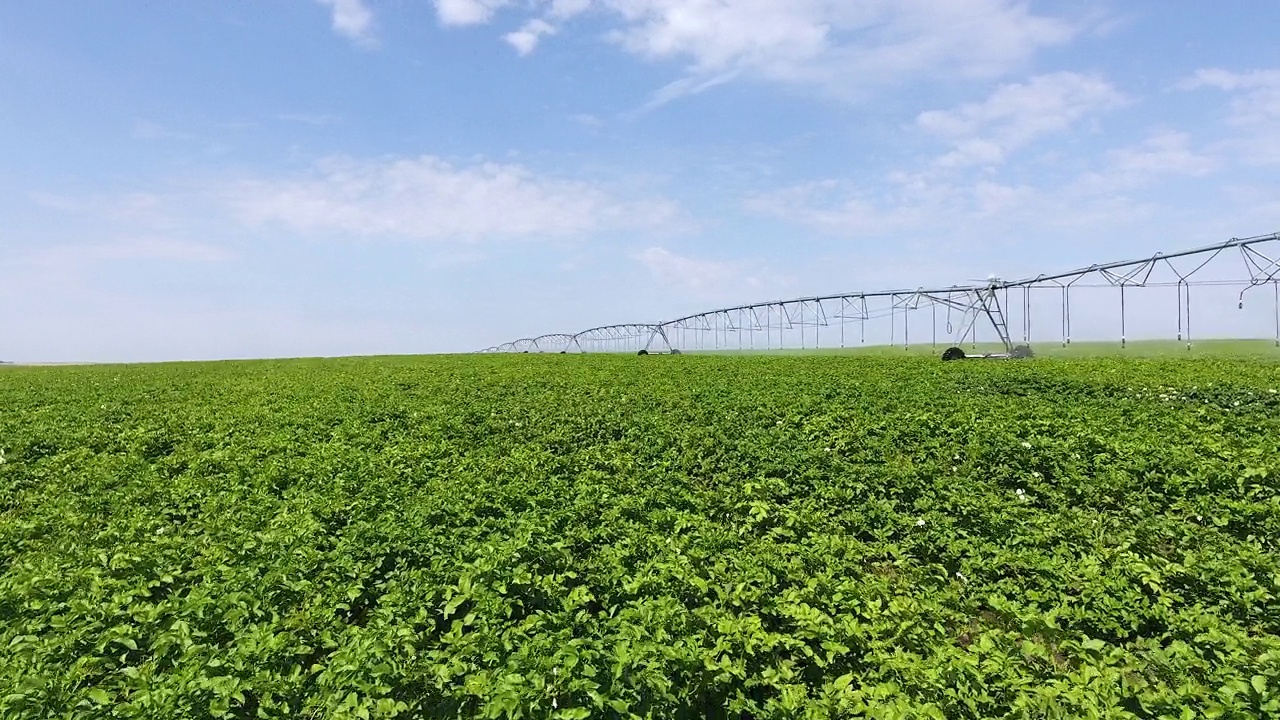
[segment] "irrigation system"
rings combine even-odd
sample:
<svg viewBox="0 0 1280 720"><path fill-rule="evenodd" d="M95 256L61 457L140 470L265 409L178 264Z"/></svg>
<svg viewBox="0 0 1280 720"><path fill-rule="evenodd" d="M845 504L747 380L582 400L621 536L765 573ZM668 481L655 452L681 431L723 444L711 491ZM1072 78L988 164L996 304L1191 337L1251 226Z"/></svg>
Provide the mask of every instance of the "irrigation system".
<svg viewBox="0 0 1280 720"><path fill-rule="evenodd" d="M974 357L1018 358L1030 356L1033 318L1044 318L1044 307L1033 313L1033 302L1050 304L1059 324L1056 341L1068 346L1072 338L1072 299L1087 288L1113 288L1121 346L1127 342L1127 320L1135 288L1172 288L1176 299L1165 312L1176 311L1176 338L1192 347L1192 289L1213 288L1220 302L1225 288L1241 310L1250 291L1269 292L1275 343L1280 348L1280 233L1234 238L1217 244L1014 280L991 278L984 283L944 287L850 292L753 303L704 311L665 321L603 325L572 333L554 333L510 341L480 352L533 353L628 352L641 354L678 353L701 350L752 350L832 347L866 343L868 322L889 320L889 345L911 345L912 316L929 315L923 325L936 348L938 328L951 337L942 359ZM1004 351L975 355L966 354L961 347L967 343L977 347L979 327L989 334L983 339L998 342ZM1206 272L1206 268L1229 269L1226 274ZM1208 312L1222 313L1221 306Z"/></svg>

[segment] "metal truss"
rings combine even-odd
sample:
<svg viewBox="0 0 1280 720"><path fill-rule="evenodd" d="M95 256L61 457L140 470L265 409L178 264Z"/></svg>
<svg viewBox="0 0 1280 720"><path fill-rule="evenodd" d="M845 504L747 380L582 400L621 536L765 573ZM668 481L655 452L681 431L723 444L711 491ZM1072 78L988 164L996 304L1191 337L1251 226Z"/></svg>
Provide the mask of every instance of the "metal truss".
<svg viewBox="0 0 1280 720"><path fill-rule="evenodd" d="M1126 343L1126 296L1128 289L1142 287L1175 287L1177 296L1177 340L1191 342L1191 287L1206 285L1244 285L1236 302L1242 308L1247 291L1270 284L1273 291L1277 343L1280 347L1280 233L1271 233L1132 260L1110 262L1062 272L1009 281L993 278L985 284L843 293L751 303L705 311L659 322L606 325L571 334L557 333L515 340L480 352L625 352L656 353L689 350L736 350L782 349L788 331L799 334L799 349L806 349L811 331L813 348L821 347L824 330L830 347L837 339L842 349L849 341L850 325L856 323L859 342L865 342L867 321L889 318L891 344L911 344L910 314L929 310L932 340L936 345L939 315L944 312L945 327L953 343L975 342L978 325L989 327L1008 354L1014 354L1018 340L1010 330L1011 293L1021 305L1020 342L1030 342L1032 290L1054 290L1059 296L1061 312L1061 340L1064 345L1071 342L1071 295L1073 289L1109 287L1118 289L1121 344ZM1237 251L1247 274L1247 281L1202 280L1196 277L1212 260Z"/></svg>

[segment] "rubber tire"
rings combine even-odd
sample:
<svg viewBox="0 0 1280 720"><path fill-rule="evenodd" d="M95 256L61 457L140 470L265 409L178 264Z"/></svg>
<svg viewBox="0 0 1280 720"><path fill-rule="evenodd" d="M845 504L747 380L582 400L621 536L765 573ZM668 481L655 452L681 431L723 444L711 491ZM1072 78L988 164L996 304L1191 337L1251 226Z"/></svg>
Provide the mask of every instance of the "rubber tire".
<svg viewBox="0 0 1280 720"><path fill-rule="evenodd" d="M637 355L642 356L646 356L650 353L646 350L642 349L638 351Z"/></svg>
<svg viewBox="0 0 1280 720"><path fill-rule="evenodd" d="M941 359L944 361L949 361L965 359L967 357L962 348L953 346L946 349L942 354Z"/></svg>

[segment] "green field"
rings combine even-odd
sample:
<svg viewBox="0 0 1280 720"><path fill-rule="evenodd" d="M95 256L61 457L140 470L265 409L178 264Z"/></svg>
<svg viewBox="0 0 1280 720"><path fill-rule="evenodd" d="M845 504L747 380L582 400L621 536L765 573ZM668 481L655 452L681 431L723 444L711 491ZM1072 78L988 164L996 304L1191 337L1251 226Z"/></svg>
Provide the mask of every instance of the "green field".
<svg viewBox="0 0 1280 720"><path fill-rule="evenodd" d="M1023 362L940 362L929 355L456 356L3 369L0 373L0 718L436 718L859 718L1277 717L1280 708L1280 368L1272 358L1227 352L1218 357L1039 358Z"/></svg>

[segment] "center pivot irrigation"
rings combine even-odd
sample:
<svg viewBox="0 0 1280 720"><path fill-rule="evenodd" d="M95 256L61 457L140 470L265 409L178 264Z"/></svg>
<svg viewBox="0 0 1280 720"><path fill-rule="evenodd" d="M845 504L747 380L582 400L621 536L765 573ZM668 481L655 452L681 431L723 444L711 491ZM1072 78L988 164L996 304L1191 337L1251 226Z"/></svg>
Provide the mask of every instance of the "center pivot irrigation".
<svg viewBox="0 0 1280 720"><path fill-rule="evenodd" d="M666 321L604 325L573 333L556 333L521 339L488 348L480 352L535 353L634 352L638 354L678 354L685 350L746 350L783 349L786 333L799 334L799 348L815 347L821 347L825 328L829 345L835 341L830 333L838 333L839 347L846 347L846 335L856 328L859 342L865 343L867 321L887 317L890 322L890 344L910 345L910 314L925 309L930 311L932 339L936 344L940 313L952 343L942 354L942 360L1031 357L1032 291L1052 290L1059 301L1062 345L1070 344L1072 289L1107 287L1117 289L1121 346L1126 343L1126 290L1141 287L1170 287L1176 292L1177 338L1191 347L1191 287L1200 286L1244 285L1235 301L1242 310L1247 291L1271 285L1276 345L1280 344L1280 233L1271 233L1132 260L1096 264L1074 270L1009 281L993 278L982 284L945 287L844 293L747 304L705 311ZM1212 260L1237 253L1245 272L1236 280L1226 281L1197 277ZM1004 351L969 355L960 347L968 341L976 347L978 326L990 327ZM1015 302L1019 304L1020 340L1016 342L1009 326Z"/></svg>

